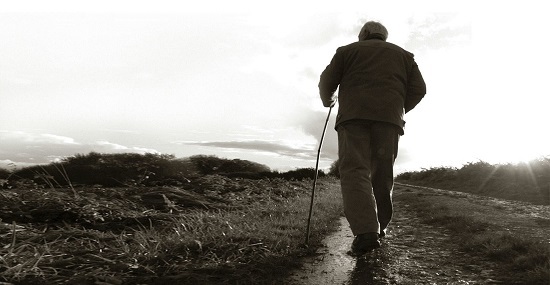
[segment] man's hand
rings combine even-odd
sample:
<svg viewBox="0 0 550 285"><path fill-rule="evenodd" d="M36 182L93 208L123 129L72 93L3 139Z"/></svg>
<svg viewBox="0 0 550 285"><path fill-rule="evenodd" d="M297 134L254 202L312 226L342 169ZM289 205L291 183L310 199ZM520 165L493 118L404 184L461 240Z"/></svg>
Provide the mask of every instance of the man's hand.
<svg viewBox="0 0 550 285"><path fill-rule="evenodd" d="M324 107L329 107L331 108L335 106L338 100L338 97L334 96L330 101L323 102Z"/></svg>

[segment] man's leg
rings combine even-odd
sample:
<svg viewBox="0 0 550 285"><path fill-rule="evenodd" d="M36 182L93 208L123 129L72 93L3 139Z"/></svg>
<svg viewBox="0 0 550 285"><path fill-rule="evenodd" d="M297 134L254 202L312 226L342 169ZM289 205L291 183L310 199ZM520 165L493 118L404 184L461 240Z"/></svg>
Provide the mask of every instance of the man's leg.
<svg viewBox="0 0 550 285"><path fill-rule="evenodd" d="M355 236L367 233L379 233L379 227L375 199L370 178L371 174L371 145L370 124L365 124L347 123L338 127L339 159L339 168L342 194L345 214L352 231Z"/></svg>
<svg viewBox="0 0 550 285"><path fill-rule="evenodd" d="M392 218L393 210L392 198L393 186L393 170L394 162L396 158L398 149L399 132L396 126L388 123L378 122L374 122L371 128L372 140L371 139L372 155L372 182L373 190L376 200L378 219L381 231L385 231Z"/></svg>

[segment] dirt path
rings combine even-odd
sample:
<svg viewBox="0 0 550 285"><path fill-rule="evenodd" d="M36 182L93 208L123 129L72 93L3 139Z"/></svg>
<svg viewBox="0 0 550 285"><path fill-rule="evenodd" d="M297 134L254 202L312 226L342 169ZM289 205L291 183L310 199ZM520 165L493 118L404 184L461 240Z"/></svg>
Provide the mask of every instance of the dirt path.
<svg viewBox="0 0 550 285"><path fill-rule="evenodd" d="M387 235L382 241L382 247L374 252L358 258L350 256L348 253L353 237L346 220L342 217L340 229L324 241L324 247L318 251L316 256L305 259L303 267L289 278L288 284L499 284L497 272L497 265L490 261L486 260L463 253L451 242L450 234L445 228L421 223L415 212L399 199L399 192L403 190L410 191L425 192L425 190L403 186L397 186L394 202L396 210L395 215Z"/></svg>

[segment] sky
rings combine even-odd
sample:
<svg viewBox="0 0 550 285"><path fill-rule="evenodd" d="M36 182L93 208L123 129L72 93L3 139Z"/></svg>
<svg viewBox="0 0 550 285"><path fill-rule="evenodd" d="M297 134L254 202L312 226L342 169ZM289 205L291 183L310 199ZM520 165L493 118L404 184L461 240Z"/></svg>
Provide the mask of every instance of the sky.
<svg viewBox="0 0 550 285"><path fill-rule="evenodd" d="M285 1L145 1L0 1L0 166L11 167L53 162L75 154L132 152L172 154L181 158L199 154L251 160L281 171L314 166L319 142L328 110L322 106L318 93L319 77L338 47L354 42L363 23L369 20L380 21L389 31L388 41L398 45L413 53L427 85L427 94L417 107L405 116L407 123L395 167L397 173L441 166L460 166L470 162L513 163L550 155L550 135L547 131L550 100L547 75L550 64L550 44L544 28L550 26L542 1L455 1L451 4L440 1ZM337 157L337 135L333 128L337 110L333 110L322 151L320 167L325 170Z"/></svg>

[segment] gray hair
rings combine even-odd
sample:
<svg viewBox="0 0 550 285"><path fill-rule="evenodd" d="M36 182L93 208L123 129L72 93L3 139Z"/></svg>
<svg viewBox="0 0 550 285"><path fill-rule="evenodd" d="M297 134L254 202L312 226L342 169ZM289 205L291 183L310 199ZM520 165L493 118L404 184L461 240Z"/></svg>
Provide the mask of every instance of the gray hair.
<svg viewBox="0 0 550 285"><path fill-rule="evenodd" d="M360 32L358 36L359 40L360 41L369 39L376 38L386 41L386 40L388 36L388 32L387 30L381 23L373 21L370 21L365 23Z"/></svg>

